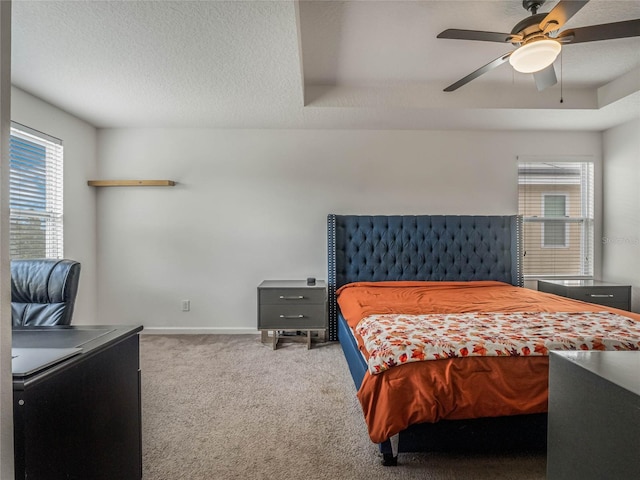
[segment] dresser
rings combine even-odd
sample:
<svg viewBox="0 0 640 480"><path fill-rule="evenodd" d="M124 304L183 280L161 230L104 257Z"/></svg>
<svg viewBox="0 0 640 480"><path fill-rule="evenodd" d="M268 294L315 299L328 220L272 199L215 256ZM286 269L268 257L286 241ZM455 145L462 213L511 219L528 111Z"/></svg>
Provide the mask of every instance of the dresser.
<svg viewBox="0 0 640 480"><path fill-rule="evenodd" d="M601 305L620 309L630 311L631 307L631 286L612 283L596 280L538 280L538 290L544 292Z"/></svg>
<svg viewBox="0 0 640 480"><path fill-rule="evenodd" d="M640 479L640 351L551 351L549 357L548 447L547 452L547 478L554 480L595 479Z"/></svg>
<svg viewBox="0 0 640 480"><path fill-rule="evenodd" d="M257 323L258 329L261 333L261 339L263 343L271 342L274 351L280 339L286 338L290 340L304 340L307 344L307 348L311 348L312 332L316 332L320 338L326 339L327 319L326 306L327 302L326 281L317 281L310 286L305 280L265 280L258 287L258 318ZM300 331L304 336L295 335Z"/></svg>
<svg viewBox="0 0 640 480"><path fill-rule="evenodd" d="M141 376L139 360L139 336L142 326L72 326L14 327L12 333L12 359L15 479L47 479L138 480L142 477L141 392Z"/></svg>

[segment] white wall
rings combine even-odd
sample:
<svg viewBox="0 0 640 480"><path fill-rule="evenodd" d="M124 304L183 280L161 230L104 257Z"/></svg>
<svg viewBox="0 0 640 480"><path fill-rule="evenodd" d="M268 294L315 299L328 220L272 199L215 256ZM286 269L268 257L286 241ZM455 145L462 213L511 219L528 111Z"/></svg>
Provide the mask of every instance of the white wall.
<svg viewBox="0 0 640 480"><path fill-rule="evenodd" d="M636 120L603 132L603 153L605 160L603 164L603 209L604 213L603 228L603 279L615 282L619 282L632 285L632 310L640 313L640 120Z"/></svg>
<svg viewBox="0 0 640 480"><path fill-rule="evenodd" d="M81 270L80 281L73 321L74 324L95 324L97 320L97 292L95 199L96 195L94 189L87 186L87 181L96 175L96 149L97 133L95 128L87 123L23 91L13 87L11 91L11 116L12 120L63 140L64 156L64 256L81 262Z"/></svg>
<svg viewBox="0 0 640 480"><path fill-rule="evenodd" d="M149 129L107 129L98 131L99 178L108 179L170 179L180 182L176 187L136 187L102 188L97 192L99 323L141 323L148 329L182 329L196 331L253 331L256 327L256 286L264 279L301 279L311 276L326 279L326 214L513 214L517 212L517 155L593 155L599 171L602 145L600 133L404 131ZM190 298L192 310L183 314L180 300Z"/></svg>

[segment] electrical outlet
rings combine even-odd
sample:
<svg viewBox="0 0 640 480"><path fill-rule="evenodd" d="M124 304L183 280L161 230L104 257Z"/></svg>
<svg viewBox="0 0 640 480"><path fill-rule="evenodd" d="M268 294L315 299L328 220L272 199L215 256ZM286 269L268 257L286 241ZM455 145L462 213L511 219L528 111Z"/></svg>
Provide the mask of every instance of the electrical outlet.
<svg viewBox="0 0 640 480"><path fill-rule="evenodd" d="M182 310L183 312L187 312L190 311L190 300L182 300L181 305L182 303Z"/></svg>

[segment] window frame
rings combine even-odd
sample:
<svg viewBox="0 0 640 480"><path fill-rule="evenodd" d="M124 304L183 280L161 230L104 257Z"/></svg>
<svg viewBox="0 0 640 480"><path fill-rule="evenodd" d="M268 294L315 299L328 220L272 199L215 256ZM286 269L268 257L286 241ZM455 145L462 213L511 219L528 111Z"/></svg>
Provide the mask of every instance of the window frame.
<svg viewBox="0 0 640 480"><path fill-rule="evenodd" d="M39 258L64 258L64 174L63 170L64 150L60 139L12 121L10 130L9 163L10 255L11 259ZM21 231L18 225L30 225ZM24 238L36 240L30 243Z"/></svg>
<svg viewBox="0 0 640 480"><path fill-rule="evenodd" d="M564 279L592 279L597 267L597 252L596 235L598 228L596 216L597 192L596 172L599 171L595 157L590 155L542 156L528 155L516 157L518 214L522 219L522 252L521 256L523 279L530 280L549 278ZM544 200L539 198L537 208L535 203L531 203L534 193L568 194L565 219L567 232L566 236L568 247L543 247L544 241L541 231L544 226ZM572 224L579 223L579 232ZM562 185L567 185L568 189L563 192ZM578 187L575 193L571 185ZM578 252L569 252L578 248ZM545 185L550 187L545 191ZM540 226L534 227L537 222Z"/></svg>
<svg viewBox="0 0 640 480"><path fill-rule="evenodd" d="M570 195L565 192L543 192L541 195L542 199L541 210L542 216L545 220L542 222L541 229L541 248L569 248L570 246L569 237L570 239L569 230L569 224L566 220L569 209ZM555 245L546 245L545 229L549 218L553 222L564 222L564 243ZM564 205L564 213L563 217L548 217L545 215L546 209L546 198L551 196L564 197L565 200Z"/></svg>

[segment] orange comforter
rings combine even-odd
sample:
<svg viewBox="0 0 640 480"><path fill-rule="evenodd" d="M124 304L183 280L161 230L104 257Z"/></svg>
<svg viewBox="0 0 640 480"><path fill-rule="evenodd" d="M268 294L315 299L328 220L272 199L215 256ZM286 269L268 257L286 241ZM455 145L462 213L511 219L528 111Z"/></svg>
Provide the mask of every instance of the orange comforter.
<svg viewBox="0 0 640 480"><path fill-rule="evenodd" d="M357 395L362 407L371 440L379 444L412 424L448 420L539 413L547 411L548 357L468 357L417 362L395 367L376 375L366 373ZM640 322L640 315L493 281L455 282L414 282L362 282L349 284L338 289L338 302L341 311L352 331L361 319L373 314L394 313L412 314L486 312L589 312L611 311ZM367 356L362 339L354 333L361 351Z"/></svg>

